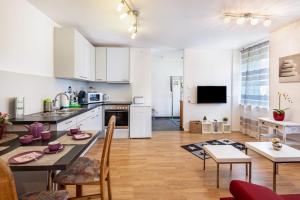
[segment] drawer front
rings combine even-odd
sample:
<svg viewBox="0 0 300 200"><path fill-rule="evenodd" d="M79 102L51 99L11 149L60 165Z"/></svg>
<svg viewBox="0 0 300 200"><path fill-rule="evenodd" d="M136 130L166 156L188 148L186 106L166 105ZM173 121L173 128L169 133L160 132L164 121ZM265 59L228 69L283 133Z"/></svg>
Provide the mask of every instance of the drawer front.
<svg viewBox="0 0 300 200"><path fill-rule="evenodd" d="M270 128L279 130L283 130L283 126L269 122L263 121L259 121L259 124L263 126L269 127Z"/></svg>
<svg viewBox="0 0 300 200"><path fill-rule="evenodd" d="M72 127L76 126L76 118L73 118L69 119L60 123L57 124L57 130L60 131L64 131L69 130L70 127Z"/></svg>

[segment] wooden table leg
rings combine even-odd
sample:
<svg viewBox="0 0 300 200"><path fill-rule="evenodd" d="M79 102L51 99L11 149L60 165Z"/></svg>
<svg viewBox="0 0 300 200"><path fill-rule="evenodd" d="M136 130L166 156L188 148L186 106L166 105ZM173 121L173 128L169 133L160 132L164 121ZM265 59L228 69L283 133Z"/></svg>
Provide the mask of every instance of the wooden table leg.
<svg viewBox="0 0 300 200"><path fill-rule="evenodd" d="M249 166L249 183L251 183L252 179L251 181L252 177L252 164L250 161Z"/></svg>
<svg viewBox="0 0 300 200"><path fill-rule="evenodd" d="M245 163L246 176L248 176L248 163Z"/></svg>
<svg viewBox="0 0 300 200"><path fill-rule="evenodd" d="M230 171L232 171L232 163L230 163Z"/></svg>
<svg viewBox="0 0 300 200"><path fill-rule="evenodd" d="M217 163L217 188L219 188L219 163Z"/></svg>
<svg viewBox="0 0 300 200"><path fill-rule="evenodd" d="M275 161L273 164L273 191L276 192L276 177L277 173L276 175L277 169L277 164Z"/></svg>

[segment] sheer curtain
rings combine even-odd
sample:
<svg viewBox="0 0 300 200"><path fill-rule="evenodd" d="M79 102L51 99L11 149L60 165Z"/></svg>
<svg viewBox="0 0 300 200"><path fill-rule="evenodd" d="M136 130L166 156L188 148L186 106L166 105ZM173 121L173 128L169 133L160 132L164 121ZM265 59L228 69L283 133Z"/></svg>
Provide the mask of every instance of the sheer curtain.
<svg viewBox="0 0 300 200"><path fill-rule="evenodd" d="M241 87L240 118L241 132L249 135L253 137L256 137L258 133L258 117L263 117L268 115L269 101L269 42L265 42L249 47L245 49L241 50Z"/></svg>

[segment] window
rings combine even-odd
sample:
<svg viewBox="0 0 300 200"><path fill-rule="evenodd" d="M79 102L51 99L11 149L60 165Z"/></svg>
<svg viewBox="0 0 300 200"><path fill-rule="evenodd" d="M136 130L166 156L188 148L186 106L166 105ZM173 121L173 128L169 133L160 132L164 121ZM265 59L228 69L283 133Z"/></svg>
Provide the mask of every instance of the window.
<svg viewBox="0 0 300 200"><path fill-rule="evenodd" d="M245 49L241 50L241 104L246 105L250 105L262 107L269 107L269 42L264 42Z"/></svg>

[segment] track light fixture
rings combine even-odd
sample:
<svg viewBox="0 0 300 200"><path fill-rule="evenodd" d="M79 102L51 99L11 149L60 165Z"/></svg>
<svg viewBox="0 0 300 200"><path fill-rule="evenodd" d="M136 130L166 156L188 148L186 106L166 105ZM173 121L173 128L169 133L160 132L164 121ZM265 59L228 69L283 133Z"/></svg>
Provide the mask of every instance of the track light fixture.
<svg viewBox="0 0 300 200"><path fill-rule="evenodd" d="M248 22L252 25L254 26L262 22L262 24L266 27L270 26L272 22L271 20L271 16L267 15L262 15L251 13L224 13L224 22L225 24L229 24L232 20L235 20L238 25L242 25Z"/></svg>
<svg viewBox="0 0 300 200"><path fill-rule="evenodd" d="M139 11L136 10L131 7L129 3L125 0L121 0L117 7L117 11L119 12L123 12L120 15L120 19L122 20L128 17L128 16L132 16L132 21L130 26L127 31L131 33L131 38L134 39L135 39L138 32L138 21Z"/></svg>

